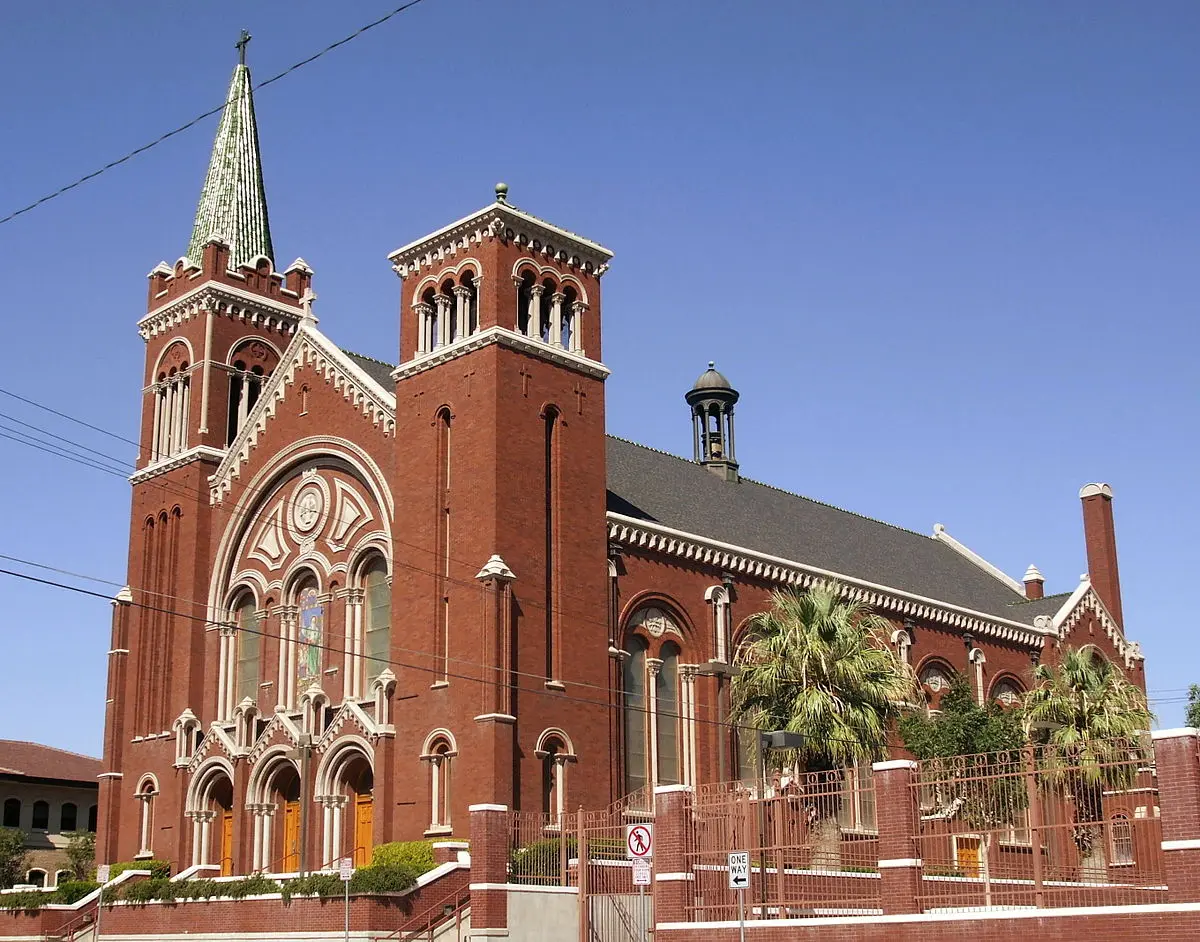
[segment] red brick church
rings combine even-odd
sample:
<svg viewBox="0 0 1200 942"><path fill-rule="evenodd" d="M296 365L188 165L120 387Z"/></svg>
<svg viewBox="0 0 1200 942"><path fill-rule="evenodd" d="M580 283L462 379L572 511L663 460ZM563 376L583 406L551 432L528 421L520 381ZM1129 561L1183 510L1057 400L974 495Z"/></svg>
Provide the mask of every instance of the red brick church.
<svg viewBox="0 0 1200 942"><path fill-rule="evenodd" d="M150 272L147 312L137 325L146 350L138 469L133 479L128 585L115 599L99 820L102 861L153 857L236 872L306 870L394 839L466 837L469 805L490 804L530 810L598 809L645 786L730 780L742 773L739 742L726 721L731 656L747 618L767 605L770 590L835 577L894 624L891 640L934 702L954 673L968 676L979 699L1011 700L1027 686L1030 666L1069 645L1093 644L1144 687L1142 652L1124 635L1110 487L1093 483L1081 490L1088 575L1068 593L1046 596L1036 567L1014 580L941 529L921 535L742 477L735 450L737 390L711 365L671 408L692 425L693 453L681 458L606 434L602 283L614 256L605 246L516 207L500 184L491 203L388 255L401 283L397 357L382 361L338 347L336 317L318 326L310 267L301 259L276 267L248 69L237 66L185 255Z"/></svg>

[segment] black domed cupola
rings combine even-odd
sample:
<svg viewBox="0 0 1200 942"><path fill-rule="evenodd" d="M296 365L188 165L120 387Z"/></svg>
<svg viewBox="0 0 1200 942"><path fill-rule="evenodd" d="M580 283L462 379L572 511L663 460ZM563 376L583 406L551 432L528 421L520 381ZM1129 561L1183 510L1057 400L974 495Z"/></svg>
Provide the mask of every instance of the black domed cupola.
<svg viewBox="0 0 1200 942"><path fill-rule="evenodd" d="M715 363L710 361L707 369L697 380L685 398L692 410L694 438L694 460L729 481L738 481L738 466L735 454L734 425L734 406L740 397L726 377L715 369Z"/></svg>

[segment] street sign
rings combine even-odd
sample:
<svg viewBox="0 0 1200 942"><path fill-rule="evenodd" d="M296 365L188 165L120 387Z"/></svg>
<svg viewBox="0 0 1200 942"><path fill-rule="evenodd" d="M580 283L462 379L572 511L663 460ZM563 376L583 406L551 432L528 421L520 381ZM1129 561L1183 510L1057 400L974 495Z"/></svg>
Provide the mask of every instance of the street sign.
<svg viewBox="0 0 1200 942"><path fill-rule="evenodd" d="M631 859L652 857L652 826L648 824L634 824L626 826L626 835L627 857Z"/></svg>
<svg viewBox="0 0 1200 942"><path fill-rule="evenodd" d="M354 870L352 858L348 857L343 857L339 863L339 875L341 880L348 883L352 878Z"/></svg>
<svg viewBox="0 0 1200 942"><path fill-rule="evenodd" d="M638 887L651 886L651 862L650 858L642 857L633 858L633 885Z"/></svg>
<svg viewBox="0 0 1200 942"><path fill-rule="evenodd" d="M97 882L104 884L110 880L110 865L106 864L98 865L96 876Z"/></svg>
<svg viewBox="0 0 1200 942"><path fill-rule="evenodd" d="M749 852L728 852L728 885L730 889L744 890L749 886L750 878Z"/></svg>

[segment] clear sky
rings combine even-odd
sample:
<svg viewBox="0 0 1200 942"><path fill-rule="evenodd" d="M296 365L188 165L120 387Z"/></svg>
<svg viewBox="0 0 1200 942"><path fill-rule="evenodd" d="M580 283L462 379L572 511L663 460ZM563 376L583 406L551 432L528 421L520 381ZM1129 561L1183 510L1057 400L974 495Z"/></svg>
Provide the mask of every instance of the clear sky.
<svg viewBox="0 0 1200 942"><path fill-rule="evenodd" d="M711 358L740 388L737 445L746 475L928 534L935 522L1014 577L1036 562L1051 592L1071 590L1086 567L1077 488L1094 479L1113 484L1128 635L1145 644L1149 682L1163 726L1180 724L1180 688L1200 678L1192 590L1197 569L1197 298L1200 5L1188 2L922 3L430 0L260 92L257 109L277 263L302 256L315 268L321 329L348 349L395 359L399 284L384 257L392 249L490 202L495 181L508 181L514 204L610 246L617 255L604 283L609 432L690 455L690 423L682 395ZM0 216L222 102L242 26L254 33L248 60L260 82L399 3L126 3L4 3L0 13ZM145 311L145 273L185 252L216 117L0 228L3 328L0 385L132 439L139 416L143 347L133 325ZM99 754L110 616L107 603L0 577L0 623L6 692L0 738L27 738ZM128 539L128 483L0 437L0 552L123 583ZM0 396L0 412L131 463L136 449Z"/></svg>

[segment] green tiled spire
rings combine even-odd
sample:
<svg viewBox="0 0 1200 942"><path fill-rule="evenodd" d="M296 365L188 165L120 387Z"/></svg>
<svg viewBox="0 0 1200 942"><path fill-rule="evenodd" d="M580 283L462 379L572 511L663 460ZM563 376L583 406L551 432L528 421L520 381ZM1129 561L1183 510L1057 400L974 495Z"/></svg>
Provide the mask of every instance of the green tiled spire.
<svg viewBox="0 0 1200 942"><path fill-rule="evenodd" d="M263 254L274 262L249 68L243 62L235 67L228 96L215 139L209 168L200 199L187 255L190 260L199 264L204 246L212 235L219 235L231 244L230 264L235 267Z"/></svg>

